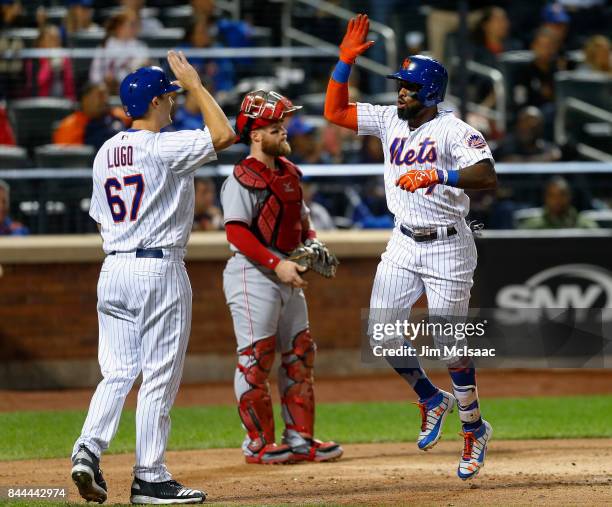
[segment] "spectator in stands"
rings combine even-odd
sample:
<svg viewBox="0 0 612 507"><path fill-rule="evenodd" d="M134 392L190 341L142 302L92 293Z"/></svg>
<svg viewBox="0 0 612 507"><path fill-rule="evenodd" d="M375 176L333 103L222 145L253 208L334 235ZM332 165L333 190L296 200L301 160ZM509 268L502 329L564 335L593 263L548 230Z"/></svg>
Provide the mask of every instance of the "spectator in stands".
<svg viewBox="0 0 612 507"><path fill-rule="evenodd" d="M24 27L26 24L24 13L21 3L17 0L2 0L0 3L0 29L7 29Z"/></svg>
<svg viewBox="0 0 612 507"><path fill-rule="evenodd" d="M210 231L219 230L223 230L223 217L221 209L217 204L217 197L216 186L214 182L211 178L195 178L195 201L193 230Z"/></svg>
<svg viewBox="0 0 612 507"><path fill-rule="evenodd" d="M225 58L208 59L203 57L189 57L188 60L198 72L202 80L211 92L228 91L233 88L235 81L234 65L231 59ZM214 30L211 24L211 18L199 17L190 23L186 30L183 42L179 47L186 49L201 49L219 46L213 35Z"/></svg>
<svg viewBox="0 0 612 507"><path fill-rule="evenodd" d="M251 46L252 31L250 25L244 21L222 18L217 18L215 14L215 0L191 0L192 12L193 10L192 18L206 20L219 44L225 47L246 47Z"/></svg>
<svg viewBox="0 0 612 507"><path fill-rule="evenodd" d="M4 181L0 179L0 235L25 235L29 234L29 230L19 222L14 221L9 217L10 201L10 186Z"/></svg>
<svg viewBox="0 0 612 507"><path fill-rule="evenodd" d="M106 140L124 129L129 120L122 109L118 107L110 109L108 102L108 93L105 85L101 83L88 83L81 89L80 104L80 109L62 120L53 135L53 142L57 144L78 145L92 145L98 150Z"/></svg>
<svg viewBox="0 0 612 507"><path fill-rule="evenodd" d="M517 79L518 84L515 90L515 101L521 105L529 105L541 107L554 101L554 77L555 73L565 68L556 51L555 35L548 28L541 28L537 32L532 42L531 47L535 58L520 74Z"/></svg>
<svg viewBox="0 0 612 507"><path fill-rule="evenodd" d="M94 12L93 5L93 0L68 0L67 3L68 10L64 22L64 29L67 35L69 35L81 32L98 31L101 29L97 24L93 22L93 16Z"/></svg>
<svg viewBox="0 0 612 507"><path fill-rule="evenodd" d="M195 18L203 17L206 18L210 18L213 16L215 8L215 0L189 0L192 8L192 17Z"/></svg>
<svg viewBox="0 0 612 507"><path fill-rule="evenodd" d="M322 145L317 138L317 131L316 127L306 122L300 116L293 116L287 127L287 134L288 140L291 146L292 152L289 158L298 165L305 164L313 164L328 163L329 159L325 155L322 149Z"/></svg>
<svg viewBox="0 0 612 507"><path fill-rule="evenodd" d="M543 116L539 109L533 106L528 106L520 111L518 114L514 132L508 135L500 142L498 147L495 151L495 159L502 162L552 162L561 160L562 154L561 150L554 144L542 138L544 125Z"/></svg>
<svg viewBox="0 0 612 507"><path fill-rule="evenodd" d="M314 199L318 191L318 186L314 183L304 178L302 183L303 197L304 202L310 210L310 219L314 229L318 231L325 230L331 230L336 228L332 217L327 209L323 205L316 201Z"/></svg>
<svg viewBox="0 0 612 507"><path fill-rule="evenodd" d="M496 6L492 6L484 9L481 17L472 32L473 53L472 58L478 62L491 67L498 67L498 56L505 51L518 49L519 45L517 42L509 38L510 32L510 22L504 9Z"/></svg>
<svg viewBox="0 0 612 507"><path fill-rule="evenodd" d="M543 114L544 122L544 138L552 139L553 124L555 112L555 90L554 81L556 73L566 69L566 61L558 55L555 36L548 28L540 28L536 33L531 46L535 58L517 74L516 84L513 90L514 100L517 106L534 106L540 109Z"/></svg>
<svg viewBox="0 0 612 507"><path fill-rule="evenodd" d="M120 0L120 5L127 10L132 10L139 17L141 33L152 34L157 30L163 29L164 27L160 20L150 14L145 8L145 0Z"/></svg>
<svg viewBox="0 0 612 507"><path fill-rule="evenodd" d="M577 69L584 71L593 72L612 73L611 57L611 48L610 39L603 35L594 35L588 39L584 46L585 62Z"/></svg>
<svg viewBox="0 0 612 507"><path fill-rule="evenodd" d="M483 9L482 15L471 34L471 59L486 66L494 68L499 68L499 55L505 51L519 49L519 43L509 38L510 30L510 22L504 9L497 6L490 6ZM490 79L476 75L470 77L470 97L473 101L486 107L493 108L496 102L496 96ZM484 130L489 131L489 126Z"/></svg>
<svg viewBox="0 0 612 507"><path fill-rule="evenodd" d="M572 205L572 196L570 187L567 181L563 177L555 176L549 181L545 187L544 196L544 206L541 216L528 219L520 228L533 229L572 228L598 228L597 224L591 220L582 217Z"/></svg>
<svg viewBox="0 0 612 507"><path fill-rule="evenodd" d="M139 28L138 18L132 10L126 10L114 15L106 23L106 37L102 45L98 48L90 69L90 81L97 83L106 83L108 89L111 94L117 94L119 84L126 75L140 67L148 64L148 46L137 39ZM126 52L125 56L118 56L110 52Z"/></svg>
<svg viewBox="0 0 612 507"><path fill-rule="evenodd" d="M542 23L541 27L549 30L554 35L555 50L558 54L563 55L567 52L567 41L570 19L569 15L561 3L549 3L542 9Z"/></svg>
<svg viewBox="0 0 612 507"><path fill-rule="evenodd" d="M457 7L457 2L453 0L430 0L427 3L430 8L427 17L427 36L429 49L433 57L443 62L448 55L449 51L445 46L449 34L457 31L459 27L459 15ZM470 4L471 9L468 14L467 25L468 23L468 29L472 29L481 17L483 12L482 8L487 5L493 4L496 2L476 1L472 1Z"/></svg>
<svg viewBox="0 0 612 507"><path fill-rule="evenodd" d="M16 145L15 137L6 112L5 105L3 102L0 102L0 145Z"/></svg>
<svg viewBox="0 0 612 507"><path fill-rule="evenodd" d="M26 82L24 89L24 97L65 97L76 101L75 80L71 60L67 57L43 57L26 60L25 65ZM60 30L57 26L46 24L40 28L38 37L34 46L39 49L50 49L62 47Z"/></svg>
<svg viewBox="0 0 612 507"><path fill-rule="evenodd" d="M173 125L176 130L192 130L201 129L203 124L203 118L198 105L197 101L191 93L187 92L184 95L185 99L182 105L179 106L173 116Z"/></svg>

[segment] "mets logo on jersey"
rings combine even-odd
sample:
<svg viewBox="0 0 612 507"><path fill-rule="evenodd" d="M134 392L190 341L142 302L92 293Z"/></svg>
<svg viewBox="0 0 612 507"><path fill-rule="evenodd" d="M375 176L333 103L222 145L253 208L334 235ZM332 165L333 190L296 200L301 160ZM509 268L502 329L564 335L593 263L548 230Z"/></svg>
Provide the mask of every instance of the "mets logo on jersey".
<svg viewBox="0 0 612 507"><path fill-rule="evenodd" d="M485 140L480 135L476 134L469 134L466 139L466 143L468 147L475 149L481 149L486 148L487 145Z"/></svg>
<svg viewBox="0 0 612 507"><path fill-rule="evenodd" d="M413 165L416 163L422 164L428 162L435 162L437 159L436 142L429 137L427 137L418 145L418 149L411 148L407 145L407 138L395 138L390 145L390 163L396 165Z"/></svg>

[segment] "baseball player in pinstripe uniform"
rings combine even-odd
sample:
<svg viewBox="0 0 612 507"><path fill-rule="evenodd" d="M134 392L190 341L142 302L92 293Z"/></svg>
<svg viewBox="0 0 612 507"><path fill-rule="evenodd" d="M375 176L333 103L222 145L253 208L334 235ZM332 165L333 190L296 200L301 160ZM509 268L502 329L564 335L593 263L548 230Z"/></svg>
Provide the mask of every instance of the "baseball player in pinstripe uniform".
<svg viewBox="0 0 612 507"><path fill-rule="evenodd" d="M246 94L236 121L236 129L240 141L250 145L250 155L236 165L233 172L224 183L221 194L227 238L235 254L228 262L224 272L224 292L232 315L237 342L238 360L234 384L240 418L247 433L242 448L247 463L268 464L302 461L326 461L339 458L344 450L335 442L322 442L314 438L315 406L313 383L313 371L316 347L310 332L304 290L307 284L300 274L306 269L285 257L302 242L324 253L328 253L311 226L308 209L303 200L299 169L286 158L291 151L283 121L299 107L277 93L259 90ZM273 413L268 378L277 349L282 353L278 374L283 419L285 426L281 445L276 445Z"/></svg>
<svg viewBox="0 0 612 507"><path fill-rule="evenodd" d="M109 139L96 154L93 170L93 191L90 214L97 223L103 238L103 248L106 254L98 282L99 360L103 377L93 396L87 417L72 454L72 478L84 499L101 503L107 499L107 489L98 461L116 432L125 399L138 375L143 372L136 412L136 458L130 501L139 504L203 503L205 492L186 488L173 479L166 467L164 456L170 429L170 413L179 385L191 326L192 292L183 260L194 214L194 171L203 164L216 160L216 152L232 144L235 135L224 113L203 86L197 73L182 54L170 51L167 59L178 81L171 83L159 67L141 68L124 78L119 91L127 113L134 119L132 128ZM201 130L160 133L161 129L171 123L170 113L178 87L186 89L195 97L206 123Z"/></svg>
<svg viewBox="0 0 612 507"><path fill-rule="evenodd" d="M443 101L448 78L446 69L438 62L428 57L417 55L405 59L399 71L386 77L396 80L398 85L397 105L381 106L364 103L349 103L347 82L351 66L357 57L374 43L366 40L369 24L367 16L359 15L350 21L346 34L340 46L340 60L334 70L328 86L325 107L325 117L334 123L355 130L360 135L372 135L381 139L385 156L384 180L388 207L395 217L395 227L377 270L370 302L370 323L391 323L407 319L411 308L422 294L426 294L430 316L461 318L467 315L477 255L472 233L465 220L469 207L469 199L463 190L493 188L496 184L496 175L490 149L480 133L447 111L438 109L437 104ZM458 476L464 480L473 478L484 465L487 444L492 434L491 425L481 418L473 363L470 359L451 357L446 359L452 383L452 394L435 387L414 358L400 365L390 361L396 370L415 390L422 416L418 447L423 450L431 449L439 440L446 415L457 405L463 427L464 449L458 466ZM400 334L392 339L405 342Z"/></svg>

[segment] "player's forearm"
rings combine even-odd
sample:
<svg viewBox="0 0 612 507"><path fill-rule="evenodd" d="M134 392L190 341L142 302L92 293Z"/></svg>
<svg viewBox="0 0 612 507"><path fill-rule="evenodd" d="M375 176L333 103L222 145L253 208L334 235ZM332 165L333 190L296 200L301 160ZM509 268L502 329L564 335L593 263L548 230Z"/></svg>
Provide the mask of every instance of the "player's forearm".
<svg viewBox="0 0 612 507"><path fill-rule="evenodd" d="M347 70L344 66L348 67L350 73L350 66L339 60L338 65L329 81L325 101L324 115L327 120L335 124L357 131L357 108L355 103L349 103L348 90L348 74L343 74ZM338 66L341 66L341 72L338 72ZM343 78L346 81L342 82Z"/></svg>
<svg viewBox="0 0 612 507"><path fill-rule="evenodd" d="M217 152L233 144L235 139L235 133L228 120L224 112L204 86L201 86L190 91L196 99L199 108L204 118L206 124L210 132L214 148Z"/></svg>
<svg viewBox="0 0 612 507"><path fill-rule="evenodd" d="M459 171L457 184L457 188L477 190L491 189L497 187L497 176L493 164L488 160L482 160L475 164L467 167Z"/></svg>
<svg viewBox="0 0 612 507"><path fill-rule="evenodd" d="M265 247L247 227L244 223L236 222L230 222L225 225L227 240L233 245L244 255L251 260L269 269L273 269L277 266L281 259Z"/></svg>

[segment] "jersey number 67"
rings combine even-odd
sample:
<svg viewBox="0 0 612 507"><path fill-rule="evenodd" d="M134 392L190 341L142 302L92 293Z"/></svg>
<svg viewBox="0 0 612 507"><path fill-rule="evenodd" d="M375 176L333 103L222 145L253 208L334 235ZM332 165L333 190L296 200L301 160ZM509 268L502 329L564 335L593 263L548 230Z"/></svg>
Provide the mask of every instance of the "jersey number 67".
<svg viewBox="0 0 612 507"><path fill-rule="evenodd" d="M115 176L107 179L104 185L107 199L110 209L112 217L115 223L119 223L124 221L127 213L126 205L123 199L117 194L113 194L113 190L117 191L121 191L123 187L120 182ZM142 174L136 174L123 177L123 186L135 185L135 191L131 206L130 215L130 221L135 221L137 218L144 191L144 179Z"/></svg>

